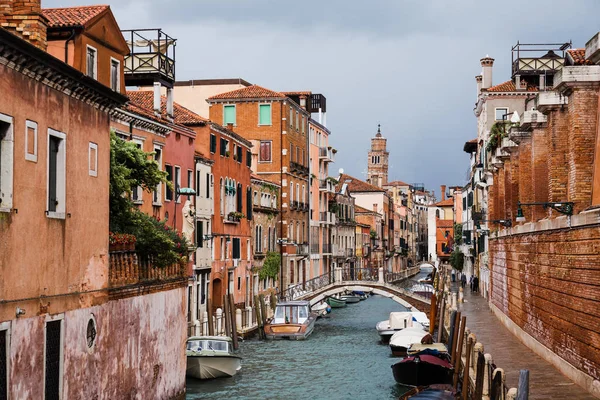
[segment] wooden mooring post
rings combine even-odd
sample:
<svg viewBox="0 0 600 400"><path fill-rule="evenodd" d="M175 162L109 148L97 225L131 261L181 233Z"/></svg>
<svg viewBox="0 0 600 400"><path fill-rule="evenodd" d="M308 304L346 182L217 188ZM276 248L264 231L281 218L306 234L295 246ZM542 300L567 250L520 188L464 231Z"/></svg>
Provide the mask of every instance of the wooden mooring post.
<svg viewBox="0 0 600 400"><path fill-rule="evenodd" d="M451 345L452 349L451 350L451 362L454 364L457 353L457 342L459 337L458 335L460 326L461 318L461 312L455 312L455 313L452 332Z"/></svg>
<svg viewBox="0 0 600 400"><path fill-rule="evenodd" d="M529 390L529 371L527 370L520 370L519 380L518 384L517 395L516 400L528 400Z"/></svg>
<svg viewBox="0 0 600 400"><path fill-rule="evenodd" d="M445 299L446 298L442 297L441 305L440 309L439 318L438 332L437 341L438 343L442 342L442 333L444 329L444 317L445 311L444 313L445 307Z"/></svg>
<svg viewBox="0 0 600 400"><path fill-rule="evenodd" d="M470 361L473 345L472 338L468 338L467 341L466 357L465 364L463 370L462 394L462 400L469 400L468 392L469 394L469 377Z"/></svg>
<svg viewBox="0 0 600 400"><path fill-rule="evenodd" d="M229 299L226 293L223 296L223 310L224 328L224 332L225 336L231 336L230 330L231 324L229 317L230 319L230 310Z"/></svg>
<svg viewBox="0 0 600 400"><path fill-rule="evenodd" d="M263 327L266 323L267 320L266 309L265 299L263 294L260 294L259 297L261 311L261 315Z"/></svg>
<svg viewBox="0 0 600 400"><path fill-rule="evenodd" d="M232 336L233 348L237 350L239 348L238 339L237 327L236 316L236 311L233 294L229 294L230 315Z"/></svg>
<svg viewBox="0 0 600 400"><path fill-rule="evenodd" d="M437 297L435 293L436 292L434 292L431 297L430 312L430 321L431 321L429 329L429 333L433 336L435 328L436 315Z"/></svg>
<svg viewBox="0 0 600 400"><path fill-rule="evenodd" d="M254 306L255 310L256 320L258 326L259 336L262 339L266 338L265 337L263 322L261 312L259 296L255 294L254 299Z"/></svg>
<svg viewBox="0 0 600 400"><path fill-rule="evenodd" d="M454 377L453 384L455 389L458 389L459 372L461 364L462 350L464 337L464 333L466 326L466 316L462 316L461 321L459 334L458 339L458 345L457 345L453 361L454 361Z"/></svg>
<svg viewBox="0 0 600 400"><path fill-rule="evenodd" d="M207 303L207 307L208 311L207 315L208 321L208 335L213 336L214 336L214 323L213 318L212 301L211 296L208 296ZM204 331L203 334L207 334Z"/></svg>

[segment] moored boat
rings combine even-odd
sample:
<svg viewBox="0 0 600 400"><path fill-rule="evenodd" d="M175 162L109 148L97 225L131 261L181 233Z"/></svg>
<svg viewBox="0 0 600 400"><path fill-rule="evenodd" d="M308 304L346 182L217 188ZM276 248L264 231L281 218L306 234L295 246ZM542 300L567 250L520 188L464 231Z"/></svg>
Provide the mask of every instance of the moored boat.
<svg viewBox="0 0 600 400"><path fill-rule="evenodd" d="M332 308L341 308L346 306L346 301L340 298L329 296L326 301Z"/></svg>
<svg viewBox="0 0 600 400"><path fill-rule="evenodd" d="M413 318L412 312L391 312L388 320L382 321L376 324L376 328L380 337L382 343L386 344L394 333L402 329L414 326L418 326L422 328L422 325L417 323Z"/></svg>
<svg viewBox="0 0 600 400"><path fill-rule="evenodd" d="M351 294L344 294L339 297L344 300L345 300L347 304L351 304L360 302L361 299L359 295Z"/></svg>
<svg viewBox="0 0 600 400"><path fill-rule="evenodd" d="M423 354L418 354L406 358L391 366L394 378L397 383L408 386L426 386L436 384L452 384L453 368L449 362L433 355Z"/></svg>
<svg viewBox="0 0 600 400"><path fill-rule="evenodd" d="M314 313L316 313L317 317L322 317L326 315L331 312L331 306L324 301L322 301L312 306L311 309Z"/></svg>
<svg viewBox="0 0 600 400"><path fill-rule="evenodd" d="M264 331L267 339L287 339L302 340L307 338L313 331L317 315L311 311L309 301L288 301L278 303L275 310L274 317L270 319L264 327Z"/></svg>
<svg viewBox="0 0 600 400"><path fill-rule="evenodd" d="M395 333L390 339L389 343L391 351L394 356L406 356L408 348L412 345L416 343L420 344L423 337L429 333L421 328L423 327L415 326L414 327L403 329Z"/></svg>
<svg viewBox="0 0 600 400"><path fill-rule="evenodd" d="M187 339L186 347L187 365L186 372L186 376L198 379L210 379L224 377L231 377L241 370L241 357L233 354L231 338L218 336L193 336Z"/></svg>

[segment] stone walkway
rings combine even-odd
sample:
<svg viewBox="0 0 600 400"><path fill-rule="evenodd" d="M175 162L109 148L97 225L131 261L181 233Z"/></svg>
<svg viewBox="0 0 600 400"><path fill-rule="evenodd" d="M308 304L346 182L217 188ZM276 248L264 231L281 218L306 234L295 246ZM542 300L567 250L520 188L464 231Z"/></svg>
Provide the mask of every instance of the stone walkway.
<svg viewBox="0 0 600 400"><path fill-rule="evenodd" d="M528 369L530 373L530 399L595 399L589 393L569 379L551 365L528 348L517 338L505 328L490 309L486 299L476 294L471 294L468 284L464 293L465 302L459 308L463 316L467 316L467 326L476 336L478 341L483 343L485 353L490 353L496 366L503 368L506 374L506 381L507 387L518 387L519 369ZM458 292L458 286L454 283L452 291Z"/></svg>

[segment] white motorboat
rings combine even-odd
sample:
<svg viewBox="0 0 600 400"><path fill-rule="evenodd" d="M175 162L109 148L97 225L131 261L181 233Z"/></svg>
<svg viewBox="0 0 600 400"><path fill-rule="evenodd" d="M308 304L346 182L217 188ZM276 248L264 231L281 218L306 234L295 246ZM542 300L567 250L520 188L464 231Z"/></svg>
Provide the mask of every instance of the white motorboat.
<svg viewBox="0 0 600 400"><path fill-rule="evenodd" d="M422 326L414 326L409 328L403 329L395 333L390 339L389 343L393 356L406 356L408 348L412 345L416 343L420 344L424 336L425 336L429 333L423 329Z"/></svg>
<svg viewBox="0 0 600 400"><path fill-rule="evenodd" d="M411 327L416 326L422 329L429 329L429 320L424 312L392 312L390 315L390 319L377 323L376 328L380 336L382 343L387 343L393 334L400 330Z"/></svg>
<svg viewBox="0 0 600 400"><path fill-rule="evenodd" d="M323 301L320 302L312 306L311 307L311 311L317 314L317 317L322 317L326 315L331 312L331 308L327 302Z"/></svg>
<svg viewBox="0 0 600 400"><path fill-rule="evenodd" d="M198 379L210 379L224 377L231 377L241 370L241 357L233 354L232 341L230 337L212 336L195 336L188 338L186 348L187 363L186 376Z"/></svg>
<svg viewBox="0 0 600 400"><path fill-rule="evenodd" d="M311 309L309 301L290 301L277 303L274 315L264 326L264 331L267 339L280 339L303 340L307 338L313 331L317 315Z"/></svg>

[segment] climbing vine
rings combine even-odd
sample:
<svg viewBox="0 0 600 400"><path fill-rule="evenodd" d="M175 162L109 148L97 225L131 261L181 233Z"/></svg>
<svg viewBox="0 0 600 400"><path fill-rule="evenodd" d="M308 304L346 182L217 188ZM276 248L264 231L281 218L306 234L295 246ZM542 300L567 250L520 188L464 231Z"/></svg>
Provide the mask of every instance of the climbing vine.
<svg viewBox="0 0 600 400"><path fill-rule="evenodd" d="M268 252L266 256L262 267L259 272L259 279L262 280L269 278L276 279L279 273L281 258L280 254L277 252Z"/></svg>
<svg viewBox="0 0 600 400"><path fill-rule="evenodd" d="M460 224L456 223L455 225L454 223L454 240L457 245L460 245L462 242L462 234L463 228L462 224Z"/></svg>

